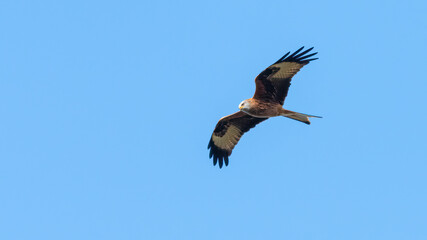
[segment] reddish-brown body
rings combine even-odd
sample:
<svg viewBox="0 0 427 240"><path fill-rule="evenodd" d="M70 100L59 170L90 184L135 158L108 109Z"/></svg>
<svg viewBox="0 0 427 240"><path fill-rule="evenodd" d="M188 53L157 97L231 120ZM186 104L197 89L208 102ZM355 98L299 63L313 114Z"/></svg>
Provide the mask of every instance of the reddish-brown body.
<svg viewBox="0 0 427 240"><path fill-rule="evenodd" d="M266 102L261 100L253 99L255 98L251 98L246 100L249 104L248 103L249 108L243 108L242 111L254 117L265 118L280 116L283 112L284 109L281 107L283 106L278 103L274 102Z"/></svg>

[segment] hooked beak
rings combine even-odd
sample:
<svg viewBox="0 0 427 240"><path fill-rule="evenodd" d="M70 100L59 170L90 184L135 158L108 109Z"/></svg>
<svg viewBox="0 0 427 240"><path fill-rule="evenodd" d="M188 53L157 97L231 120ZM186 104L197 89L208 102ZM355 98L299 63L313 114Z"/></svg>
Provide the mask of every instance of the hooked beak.
<svg viewBox="0 0 427 240"><path fill-rule="evenodd" d="M243 106L239 106L239 109L242 110Z"/></svg>

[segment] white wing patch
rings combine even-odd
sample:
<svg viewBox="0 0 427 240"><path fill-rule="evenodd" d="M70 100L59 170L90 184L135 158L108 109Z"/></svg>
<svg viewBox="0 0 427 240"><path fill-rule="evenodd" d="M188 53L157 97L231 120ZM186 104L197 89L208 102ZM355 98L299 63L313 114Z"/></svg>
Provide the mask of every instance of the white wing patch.
<svg viewBox="0 0 427 240"><path fill-rule="evenodd" d="M304 64L293 62L283 62L281 63L280 63L272 65L272 67L278 67L280 68L278 72L277 72L268 78L275 79L283 79L292 78L304 65Z"/></svg>
<svg viewBox="0 0 427 240"><path fill-rule="evenodd" d="M242 133L240 129L232 125L230 125L227 130L225 134L221 137L215 136L215 134L212 135L212 139L215 145L219 148L226 150L232 150L239 140L242 135Z"/></svg>

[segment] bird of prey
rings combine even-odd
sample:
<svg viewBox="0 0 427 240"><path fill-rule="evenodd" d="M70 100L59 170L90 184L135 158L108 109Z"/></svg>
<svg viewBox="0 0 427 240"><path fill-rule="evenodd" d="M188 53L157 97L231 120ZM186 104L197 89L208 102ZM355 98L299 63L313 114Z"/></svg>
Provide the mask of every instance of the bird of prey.
<svg viewBox="0 0 427 240"><path fill-rule="evenodd" d="M210 149L209 157L213 159L213 166L218 162L221 169L224 163L228 167L229 159L233 149L240 139L243 134L260 123L271 117L282 116L287 117L310 125L309 118L314 117L320 118L320 117L291 111L283 109L283 105L289 89L292 78L300 69L311 61L319 58L309 58L317 54L317 52L308 54L313 48L308 49L302 52L304 47L302 47L290 55L290 51L273 64L260 73L255 79L256 89L254 96L241 102L239 106L240 111L224 117L220 119L215 128L207 148Z"/></svg>

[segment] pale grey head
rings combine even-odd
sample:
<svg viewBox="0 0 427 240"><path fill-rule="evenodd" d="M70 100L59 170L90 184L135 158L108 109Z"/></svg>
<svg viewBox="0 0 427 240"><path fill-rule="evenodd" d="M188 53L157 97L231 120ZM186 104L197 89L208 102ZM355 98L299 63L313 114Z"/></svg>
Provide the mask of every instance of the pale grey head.
<svg viewBox="0 0 427 240"><path fill-rule="evenodd" d="M250 101L246 100L242 101L239 105L239 109L244 112L247 112L251 106L251 105Z"/></svg>

